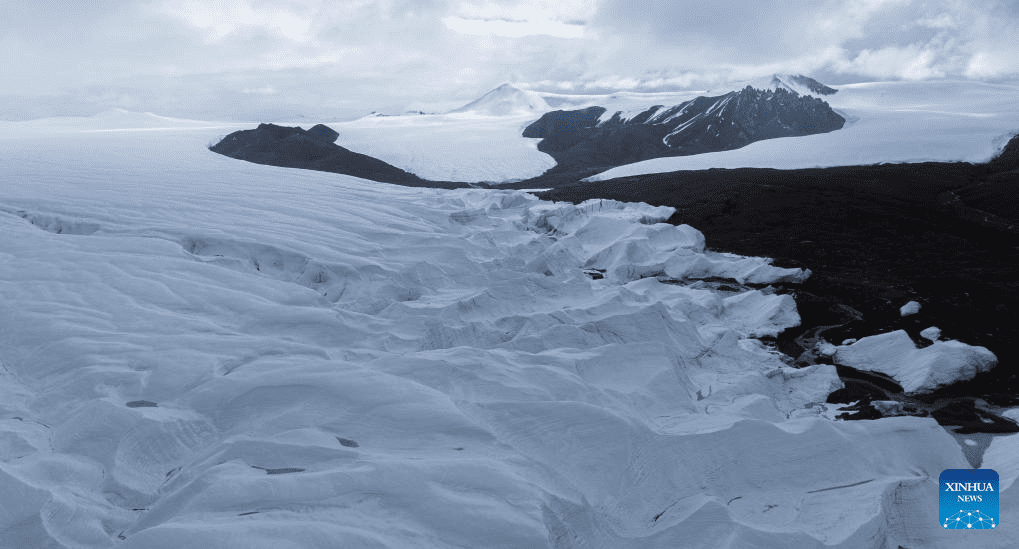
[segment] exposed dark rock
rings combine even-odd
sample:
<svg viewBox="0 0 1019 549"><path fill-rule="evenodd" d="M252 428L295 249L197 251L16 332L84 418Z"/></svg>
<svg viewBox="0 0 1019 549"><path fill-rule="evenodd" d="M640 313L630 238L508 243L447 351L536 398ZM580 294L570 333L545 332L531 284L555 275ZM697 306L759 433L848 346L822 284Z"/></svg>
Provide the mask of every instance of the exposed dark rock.
<svg viewBox="0 0 1019 549"><path fill-rule="evenodd" d="M333 144L339 136L339 133L329 127L322 124L317 124L307 131L308 134Z"/></svg>
<svg viewBox="0 0 1019 549"><path fill-rule="evenodd" d="M955 432L961 434L967 434L979 432L988 433L1014 433L1019 432L1019 426L1012 420L978 408L971 399L957 399L939 407L931 412L931 416L935 418L940 424L945 425L957 426Z"/></svg>
<svg viewBox="0 0 1019 549"><path fill-rule="evenodd" d="M337 436L336 438L341 445L347 447L356 448L360 446L356 441L349 439Z"/></svg>
<svg viewBox="0 0 1019 549"><path fill-rule="evenodd" d="M992 172L1003 172L1019 170L1019 136L1013 136L1007 143L1001 152L989 162L988 167Z"/></svg>
<svg viewBox="0 0 1019 549"><path fill-rule="evenodd" d="M126 406L130 408L151 407L158 407L157 403L145 400L138 400L136 401L131 401L126 403Z"/></svg>
<svg viewBox="0 0 1019 549"><path fill-rule="evenodd" d="M736 149L759 140L829 132L842 128L845 122L825 101L809 96L800 96L783 88L761 91L748 86L742 90L715 97L699 97L672 107L654 106L626 120L617 112L604 121L604 107L591 107L582 110L549 112L524 129L523 137L543 137L537 148L554 157L558 165L531 182L553 184L580 179L613 167L658 157L681 156Z"/></svg>
<svg viewBox="0 0 1019 549"><path fill-rule="evenodd" d="M672 206L678 210L669 223L686 223L704 232L709 248L738 254L773 257L777 266L810 268L814 274L802 284L779 286L796 298L803 324L778 335L777 348L794 359L805 352L795 341L816 327L843 324L822 333L832 344L903 328L917 342L921 330L934 325L943 330L943 338L986 347L999 357L996 369L909 401L918 414L932 412L944 398L983 399L993 406L1019 406L1019 231L1019 171L996 171L989 165L934 162L789 170L750 169L682 171L567 184L539 194L542 199L576 202L598 198ZM901 391L865 373L847 374L850 369L838 367L847 388L831 396L831 402L863 401L856 418L872 416L869 401L902 399ZM898 308L912 299L924 305L918 314L902 317ZM844 305L862 313L859 320L846 315ZM957 421L956 416L943 411L940 421ZM998 429L991 423L967 423L970 429L985 425ZM1019 148L1018 136L1005 149Z"/></svg>
<svg viewBox="0 0 1019 549"><path fill-rule="evenodd" d="M306 131L299 127L287 127L263 123L253 130L242 130L229 134L218 143L210 147L212 151L227 156L255 163L344 174L385 183L394 183L409 186L421 186L445 188L459 188L471 186L466 183L440 182L428 181L375 158L348 150L332 142L339 134L322 124L314 127L315 132Z"/></svg>
<svg viewBox="0 0 1019 549"><path fill-rule="evenodd" d="M785 75L781 78L786 78L796 84L805 87L815 94L822 95L831 95L837 93L838 90L822 84L814 79L803 75ZM781 86L781 79L777 74L774 78Z"/></svg>
<svg viewBox="0 0 1019 549"><path fill-rule="evenodd" d="M600 116L607 110L603 107L596 106L579 110L567 111L559 110L546 113L538 120L527 126L523 131L523 137L545 139L539 145L539 149L545 151L555 151L566 150L580 142L584 137L581 132L595 126Z"/></svg>
<svg viewBox="0 0 1019 549"><path fill-rule="evenodd" d="M306 470L302 468L290 467L285 468L266 468L265 470L268 475L286 474L302 472Z"/></svg>
<svg viewBox="0 0 1019 549"><path fill-rule="evenodd" d="M269 475L289 474L294 473L304 472L306 470L303 468L294 467L274 468L267 468L259 466L251 466L252 468L259 469L265 471Z"/></svg>

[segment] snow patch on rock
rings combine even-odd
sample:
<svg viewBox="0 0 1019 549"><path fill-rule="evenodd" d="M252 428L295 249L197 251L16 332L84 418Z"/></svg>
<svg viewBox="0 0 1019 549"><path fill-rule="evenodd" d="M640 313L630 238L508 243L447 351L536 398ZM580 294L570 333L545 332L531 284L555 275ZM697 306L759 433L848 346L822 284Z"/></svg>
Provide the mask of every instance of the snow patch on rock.
<svg viewBox="0 0 1019 549"><path fill-rule="evenodd" d="M918 302L914 301L910 301L904 305L900 309L900 316L907 316L919 313L921 306Z"/></svg>
<svg viewBox="0 0 1019 549"><path fill-rule="evenodd" d="M921 331L920 336L924 338L933 342L936 342L939 338L941 334L941 329L932 326Z"/></svg>
<svg viewBox="0 0 1019 549"><path fill-rule="evenodd" d="M906 393L924 393L961 381L971 379L978 373L989 371L998 363L995 355L985 347L973 346L954 340L936 341L930 346L918 350L904 329L891 332L865 337L852 344L839 347L833 357L836 363L862 370L884 373L896 379Z"/></svg>

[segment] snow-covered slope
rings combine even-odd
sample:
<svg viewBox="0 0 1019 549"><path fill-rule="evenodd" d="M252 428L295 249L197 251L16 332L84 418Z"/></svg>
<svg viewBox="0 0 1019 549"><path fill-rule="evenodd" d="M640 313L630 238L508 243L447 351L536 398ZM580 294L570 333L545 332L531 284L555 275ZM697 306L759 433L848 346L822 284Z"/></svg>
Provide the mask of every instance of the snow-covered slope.
<svg viewBox="0 0 1019 549"><path fill-rule="evenodd" d="M492 116L504 116L516 114L540 114L550 109L548 105L538 93L522 90L508 83L504 83L475 100L450 112L455 113L471 113Z"/></svg>
<svg viewBox="0 0 1019 549"><path fill-rule="evenodd" d="M445 114L416 114L392 116L369 116L353 121L328 124L340 133L337 145L376 158L428 180L466 182L507 182L535 177L555 165L553 158L537 150L536 139L521 138L522 129L549 108L540 95L504 83L471 103Z"/></svg>
<svg viewBox="0 0 1019 549"><path fill-rule="evenodd" d="M1019 86L963 81L931 81L927 82L889 82L842 85L837 93L823 98L848 121L841 130L831 133L756 142L740 149L685 157L659 158L614 168L589 179L600 180L639 174L698 169L752 167L789 169L882 163L938 161L987 162L1019 129Z"/></svg>
<svg viewBox="0 0 1019 549"><path fill-rule="evenodd" d="M59 117L16 122L0 121L0 139L20 138L33 136L48 137L68 133L124 132L180 130L226 130L248 126L250 123L226 122L215 122L172 118L149 113L140 113L114 108L89 117Z"/></svg>
<svg viewBox="0 0 1019 549"><path fill-rule="evenodd" d="M709 91L709 95L719 95L733 91L739 91L748 85L758 90L775 90L782 89L802 95L809 95L824 99L838 92L837 88L825 85L810 77L800 74L788 74L776 73L768 76L751 80L732 82L717 86Z"/></svg>
<svg viewBox="0 0 1019 549"><path fill-rule="evenodd" d="M790 91L796 92L800 95L812 95L816 97L822 97L836 94L838 89L827 86L809 77L799 74L795 75L791 74L774 74L769 82L770 86L774 88L782 87Z"/></svg>
<svg viewBox="0 0 1019 549"><path fill-rule="evenodd" d="M792 298L762 291L720 292L694 278L716 276L761 280L792 275L758 260L705 252L703 236L692 227L660 224L673 210L599 200L577 206L545 203L521 192L401 188L342 176L236 162L204 148L218 129L54 134L48 138L0 139L0 486L0 547L236 548L671 547L958 547L958 533L936 527L937 479L943 469L968 467L958 442L930 418L898 417L863 422L834 422L824 396L840 384L831 365L792 370L757 339L798 322ZM989 446L1003 470L1002 516L1019 516L1009 440ZM983 547L1015 547L1015 532L1004 528L980 539ZM682 285L658 282L660 273L688 277Z"/></svg>
<svg viewBox="0 0 1019 549"><path fill-rule="evenodd" d="M700 96L705 96L710 92L700 91L656 92L652 93L630 92L618 92L610 94L587 95L540 92L543 98L552 109L570 110L594 106L600 106L605 108L610 115L616 112L622 112L621 117L628 119L646 110L653 105L673 105L685 102ZM723 94L728 92L738 90L726 90Z"/></svg>
<svg viewBox="0 0 1019 549"><path fill-rule="evenodd" d="M711 97L701 97L672 106L655 105L637 114L607 111L604 107L590 107L578 110L559 110L546 113L538 120L524 129L523 137L543 138L537 149L553 156L558 163L554 171L548 175L570 182L613 167L648 159L737 149L755 141L836 131L844 126L846 120L832 111L824 101L810 96L801 96L787 90L763 91L748 86L739 91Z"/></svg>

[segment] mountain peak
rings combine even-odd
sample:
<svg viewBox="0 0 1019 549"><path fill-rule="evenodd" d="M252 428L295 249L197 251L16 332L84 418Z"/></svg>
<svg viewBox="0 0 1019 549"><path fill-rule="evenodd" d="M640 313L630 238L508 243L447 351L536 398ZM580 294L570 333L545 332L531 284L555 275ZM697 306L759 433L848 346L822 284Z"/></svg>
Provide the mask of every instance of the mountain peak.
<svg viewBox="0 0 1019 549"><path fill-rule="evenodd" d="M541 96L534 92L522 90L509 83L503 83L475 100L461 107L449 112L456 113L472 113L491 116L503 116L527 113L541 113L549 110L549 106Z"/></svg>
<svg viewBox="0 0 1019 549"><path fill-rule="evenodd" d="M801 74L773 74L771 82L772 86L776 88L780 86L803 95L809 95L822 96L835 94L838 90L825 85L810 77L805 76Z"/></svg>
<svg viewBox="0 0 1019 549"><path fill-rule="evenodd" d="M740 91L747 86L761 90L774 90L783 89L804 96L808 95L820 98L837 93L836 89L821 83L810 77L800 74L792 74L777 73L753 80L728 83L708 91L712 95L720 95L733 91Z"/></svg>

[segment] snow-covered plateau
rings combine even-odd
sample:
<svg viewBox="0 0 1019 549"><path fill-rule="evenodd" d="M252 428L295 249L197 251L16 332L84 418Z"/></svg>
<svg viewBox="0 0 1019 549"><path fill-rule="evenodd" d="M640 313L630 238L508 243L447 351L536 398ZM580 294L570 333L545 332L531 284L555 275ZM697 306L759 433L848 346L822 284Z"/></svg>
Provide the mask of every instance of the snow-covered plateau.
<svg viewBox="0 0 1019 549"><path fill-rule="evenodd" d="M0 548L523 548L959 547L959 535L938 525L938 475L945 469L970 468L960 440L930 418L891 417L870 421L838 421L824 398L842 384L831 364L795 369L759 340L800 322L792 297L761 290L720 291L700 279L719 277L762 283L805 276L805 272L774 267L767 260L706 251L703 235L693 227L661 223L673 209L607 201L557 205L518 191L406 188L337 175L239 162L206 149L226 125L165 119L120 112L92 118L0 123ZM986 548L1017 546L1019 436L994 436L981 463L1000 472L1001 528L970 542ZM382 117L357 124L379 131L372 139L424 167L434 158L389 137L388 121ZM416 136L432 135L430 156L475 141L450 125L437 135L422 114ZM392 158L342 142L354 126L336 125L342 145L395 163ZM497 162L469 168L506 174ZM465 154L445 160L449 171ZM483 159L484 142L470 152Z"/></svg>

